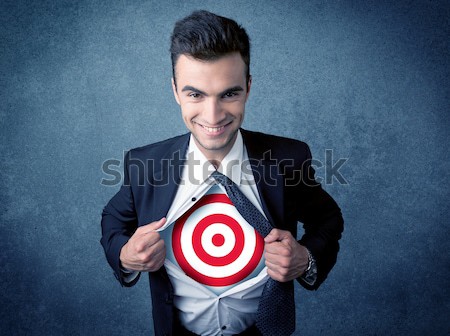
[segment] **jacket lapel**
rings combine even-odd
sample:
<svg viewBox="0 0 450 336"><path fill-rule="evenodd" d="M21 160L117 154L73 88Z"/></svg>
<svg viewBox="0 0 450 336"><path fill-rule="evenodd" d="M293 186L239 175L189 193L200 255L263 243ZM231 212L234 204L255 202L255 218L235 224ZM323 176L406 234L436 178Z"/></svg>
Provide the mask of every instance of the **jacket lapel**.
<svg viewBox="0 0 450 336"><path fill-rule="evenodd" d="M277 159L273 157L270 147L265 144L261 139L255 139L256 133L251 132L241 129L241 131L250 161L254 176L257 183L257 187L262 204L263 210L272 226L277 227L283 226L284 220L284 214L283 207L284 201L283 186L284 184L283 177L279 172Z"/></svg>
<svg viewBox="0 0 450 336"><path fill-rule="evenodd" d="M155 218L159 219L166 216L172 203L179 185L180 185L182 171L184 167L186 153L188 146L190 133L187 133L179 138L167 151L165 155L161 158L161 162L156 164L161 168L153 173L155 184L153 188L153 198L159 201L151 203L159 205L154 210Z"/></svg>

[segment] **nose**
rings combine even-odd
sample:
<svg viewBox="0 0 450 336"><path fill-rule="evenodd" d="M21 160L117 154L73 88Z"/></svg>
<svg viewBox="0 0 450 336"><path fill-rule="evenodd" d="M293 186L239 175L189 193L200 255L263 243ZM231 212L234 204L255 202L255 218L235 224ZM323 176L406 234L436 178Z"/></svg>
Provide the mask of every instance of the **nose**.
<svg viewBox="0 0 450 336"><path fill-rule="evenodd" d="M223 120L225 117L221 104L216 98L211 98L207 103L205 107L205 109L203 115L204 120L208 123L208 125L212 127L220 125Z"/></svg>

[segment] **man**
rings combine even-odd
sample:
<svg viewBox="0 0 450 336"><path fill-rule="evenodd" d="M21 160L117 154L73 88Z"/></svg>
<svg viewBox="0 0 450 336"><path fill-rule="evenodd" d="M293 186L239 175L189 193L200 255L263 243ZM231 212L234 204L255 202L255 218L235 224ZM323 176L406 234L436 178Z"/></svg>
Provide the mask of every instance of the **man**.
<svg viewBox="0 0 450 336"><path fill-rule="evenodd" d="M105 207L102 216L102 243L107 259L122 286L133 286L144 271L149 273L155 335L290 335L295 327L295 309L292 284L294 279L307 289L317 289L324 280L336 261L343 224L340 208L314 179L314 171L310 164L311 156L308 146L300 141L247 131L241 128L245 107L251 88L249 39L244 29L232 20L204 11L197 11L176 23L171 40L171 52L173 71L172 85L176 102L180 105L182 117L190 133L129 151L125 157L123 186ZM296 240L298 220L303 223L304 233L300 241ZM264 233L263 225L270 228Z"/></svg>

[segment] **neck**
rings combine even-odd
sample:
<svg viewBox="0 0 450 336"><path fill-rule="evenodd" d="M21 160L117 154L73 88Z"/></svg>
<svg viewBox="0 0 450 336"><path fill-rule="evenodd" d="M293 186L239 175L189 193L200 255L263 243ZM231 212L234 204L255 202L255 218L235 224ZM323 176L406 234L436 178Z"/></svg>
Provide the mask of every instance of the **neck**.
<svg viewBox="0 0 450 336"><path fill-rule="evenodd" d="M216 170L218 169L221 163L221 161L215 160L209 160L210 163L214 166Z"/></svg>
<svg viewBox="0 0 450 336"><path fill-rule="evenodd" d="M238 133L236 132L231 140L223 147L222 148L210 149L203 147L199 141L198 142L194 135L194 140L198 148L209 162L215 166L216 170L220 165L223 159L226 157L233 147L236 141Z"/></svg>

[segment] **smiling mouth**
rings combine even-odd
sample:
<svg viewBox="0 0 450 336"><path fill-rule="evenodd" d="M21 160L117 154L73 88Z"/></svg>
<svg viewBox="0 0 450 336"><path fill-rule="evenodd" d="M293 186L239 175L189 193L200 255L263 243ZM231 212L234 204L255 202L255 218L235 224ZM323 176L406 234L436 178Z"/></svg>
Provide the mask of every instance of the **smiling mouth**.
<svg viewBox="0 0 450 336"><path fill-rule="evenodd" d="M197 123L200 127L201 127L206 131L211 134L216 134L222 132L224 129L229 123L225 125L218 127L210 127Z"/></svg>
<svg viewBox="0 0 450 336"><path fill-rule="evenodd" d="M202 127L210 133L217 133L224 129L224 126L218 127L211 127L203 126L202 124Z"/></svg>

